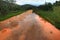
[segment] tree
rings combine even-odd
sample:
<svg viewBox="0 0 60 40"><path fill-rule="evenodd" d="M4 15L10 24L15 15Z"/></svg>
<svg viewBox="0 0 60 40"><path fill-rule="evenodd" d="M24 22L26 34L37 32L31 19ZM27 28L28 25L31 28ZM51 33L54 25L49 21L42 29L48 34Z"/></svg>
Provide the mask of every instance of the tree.
<svg viewBox="0 0 60 40"><path fill-rule="evenodd" d="M44 5L40 5L38 8L41 10L46 10L44 11L53 10L53 5L50 3L45 3Z"/></svg>
<svg viewBox="0 0 60 40"><path fill-rule="evenodd" d="M0 15L3 16L7 14L9 12L13 10L14 10L15 3L14 5L12 2L14 1L10 0L0 0ZM9 1L9 2L8 3L8 1ZM12 3L10 3L10 2L11 2Z"/></svg>
<svg viewBox="0 0 60 40"><path fill-rule="evenodd" d="M2 0L0 0L0 15L2 16L6 15L8 11L8 7L6 3L7 2L5 2Z"/></svg>
<svg viewBox="0 0 60 40"><path fill-rule="evenodd" d="M53 4L56 6L60 6L60 1L57 1Z"/></svg>
<svg viewBox="0 0 60 40"><path fill-rule="evenodd" d="M15 3L17 1L15 0L3 0L10 3Z"/></svg>
<svg viewBox="0 0 60 40"><path fill-rule="evenodd" d="M46 5L45 3L45 9L48 10L53 10L53 5L51 3L47 3Z"/></svg>

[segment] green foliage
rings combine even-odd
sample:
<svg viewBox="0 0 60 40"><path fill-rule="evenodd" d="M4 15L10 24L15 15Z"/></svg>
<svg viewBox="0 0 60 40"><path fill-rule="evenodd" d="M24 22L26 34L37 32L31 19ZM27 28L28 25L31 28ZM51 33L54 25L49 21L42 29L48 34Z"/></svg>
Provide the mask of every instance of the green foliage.
<svg viewBox="0 0 60 40"><path fill-rule="evenodd" d="M5 1L1 0L0 1L0 21L4 20L11 17L12 16L19 14L18 12L20 11L21 12L24 10L21 10L20 5L14 4L15 3L10 3L6 0ZM10 0L10 1L11 1L12 0Z"/></svg>
<svg viewBox="0 0 60 40"><path fill-rule="evenodd" d="M18 10L20 11L11 12L7 14L5 15L7 16L0 16L0 21L2 21L11 17L14 16L21 14L21 13L25 11L23 10Z"/></svg>
<svg viewBox="0 0 60 40"><path fill-rule="evenodd" d="M3 0L10 3L15 3L17 1L15 0Z"/></svg>
<svg viewBox="0 0 60 40"><path fill-rule="evenodd" d="M5 16L10 12L20 10L20 6L16 4L11 3L1 0L0 1L0 14L1 16ZM10 0L10 1L11 1L12 0Z"/></svg>
<svg viewBox="0 0 60 40"><path fill-rule="evenodd" d="M24 10L35 9L38 7L32 5L26 4L27 5L23 5L20 7Z"/></svg>
<svg viewBox="0 0 60 40"><path fill-rule="evenodd" d="M41 10L47 11L50 10L50 11L53 10L53 5L50 3L45 3L44 5L40 5L38 8Z"/></svg>
<svg viewBox="0 0 60 40"><path fill-rule="evenodd" d="M60 6L54 6L53 9L53 11L47 11L39 10L35 10L36 13L48 21L52 24L56 26L56 28L60 29Z"/></svg>
<svg viewBox="0 0 60 40"><path fill-rule="evenodd" d="M56 6L60 6L60 1L57 1L53 4Z"/></svg>

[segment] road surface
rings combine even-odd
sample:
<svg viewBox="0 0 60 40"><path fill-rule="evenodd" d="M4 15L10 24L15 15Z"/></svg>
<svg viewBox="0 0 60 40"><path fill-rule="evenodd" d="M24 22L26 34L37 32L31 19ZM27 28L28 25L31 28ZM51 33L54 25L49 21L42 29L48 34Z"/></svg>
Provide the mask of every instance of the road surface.
<svg viewBox="0 0 60 40"><path fill-rule="evenodd" d="M31 10L28 11L23 14L15 16L6 20L2 22L0 22L0 26L3 27L1 31L0 32L0 40L60 40L60 30L56 29L54 25L53 25L47 21L45 20L41 17L34 13L33 14Z"/></svg>

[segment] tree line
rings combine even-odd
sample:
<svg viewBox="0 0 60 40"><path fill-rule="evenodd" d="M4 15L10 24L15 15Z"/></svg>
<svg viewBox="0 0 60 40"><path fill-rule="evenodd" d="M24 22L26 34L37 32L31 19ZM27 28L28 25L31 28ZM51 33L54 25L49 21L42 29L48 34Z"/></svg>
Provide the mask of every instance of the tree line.
<svg viewBox="0 0 60 40"><path fill-rule="evenodd" d="M0 15L3 16L9 13L10 12L15 12L21 10L30 10L28 9L39 10L49 11L53 10L53 6L60 6L60 1L57 1L54 3L53 4L49 3L46 2L45 4L38 6L29 5L29 4L24 5L20 6L22 5L18 5L14 2L16 2L16 0L0 0Z"/></svg>
<svg viewBox="0 0 60 40"><path fill-rule="evenodd" d="M0 0L0 15L3 16L4 16L10 12L11 12L15 11L20 10L20 5L15 4L15 0Z"/></svg>

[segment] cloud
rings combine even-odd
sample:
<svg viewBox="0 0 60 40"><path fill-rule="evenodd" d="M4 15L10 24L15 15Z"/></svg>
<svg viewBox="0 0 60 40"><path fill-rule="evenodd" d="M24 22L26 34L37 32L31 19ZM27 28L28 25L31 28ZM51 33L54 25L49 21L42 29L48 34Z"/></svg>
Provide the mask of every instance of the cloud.
<svg viewBox="0 0 60 40"><path fill-rule="evenodd" d="M44 2L49 2L54 3L55 1L59 1L57 0L16 0L17 2L15 3L22 5L27 4L38 5L46 3Z"/></svg>

